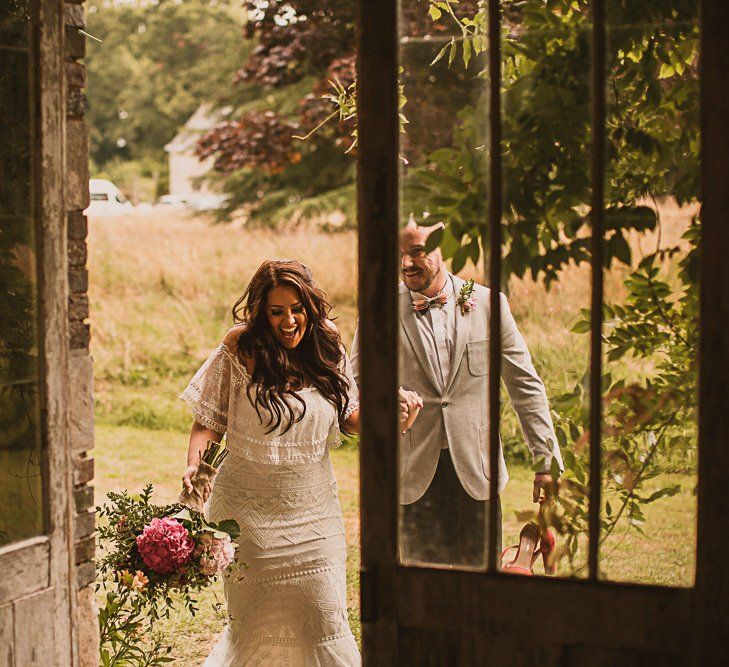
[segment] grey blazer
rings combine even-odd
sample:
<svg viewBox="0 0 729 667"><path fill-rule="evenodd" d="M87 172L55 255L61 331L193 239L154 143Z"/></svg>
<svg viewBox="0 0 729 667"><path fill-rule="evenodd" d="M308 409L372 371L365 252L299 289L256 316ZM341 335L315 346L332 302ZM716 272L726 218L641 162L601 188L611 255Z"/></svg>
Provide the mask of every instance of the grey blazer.
<svg viewBox="0 0 729 667"><path fill-rule="evenodd" d="M447 443L460 482L470 496L478 500L486 500L490 493L488 394L490 289L476 284L472 295L477 307L466 314L457 309L456 336L449 377L444 392L439 387L434 368L426 353L413 309L409 291L402 282L399 287L400 299L400 344L399 375L401 387L419 393L425 405L409 432L400 437L400 501L404 504L414 503L424 494L433 479L442 447ZM533 365L527 346L516 325L506 298L501 294L502 376L534 461L544 456L544 470L549 472L553 456L563 466L544 386ZM499 448L499 493L509 480L500 443ZM355 331L351 358L355 379L359 377L358 335ZM452 276L457 296L464 283L458 276Z"/></svg>

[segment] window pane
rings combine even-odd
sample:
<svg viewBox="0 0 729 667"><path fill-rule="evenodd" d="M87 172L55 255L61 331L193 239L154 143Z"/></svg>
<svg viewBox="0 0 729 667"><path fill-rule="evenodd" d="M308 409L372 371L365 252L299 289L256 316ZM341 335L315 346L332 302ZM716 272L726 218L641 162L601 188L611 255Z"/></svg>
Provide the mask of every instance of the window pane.
<svg viewBox="0 0 729 667"><path fill-rule="evenodd" d="M400 4L400 62L402 67L403 123L400 146L401 164L401 225L412 224L401 242L400 335L400 383L405 389L417 392L424 405L413 427L400 438L400 558L404 564L481 569L486 568L489 508L488 399L488 291L481 285L469 290L468 278L483 284L482 238L487 224L488 144L488 80L485 70L485 20L477 18L478 2L465 2L455 5L455 17L417 0L406 0ZM429 233L440 235L440 249L430 255L422 248ZM464 17L478 20L465 41L459 23ZM426 300L440 291L443 301Z"/></svg>
<svg viewBox="0 0 729 667"><path fill-rule="evenodd" d="M667 585L690 586L694 585L696 508L698 302L697 261L700 236L699 199L699 100L698 67L699 47L698 0L637 6L611 0L606 3L608 39L606 205L606 256L612 260L606 276L604 344L603 495L600 570L604 579Z"/></svg>
<svg viewBox="0 0 729 667"><path fill-rule="evenodd" d="M530 566L535 548L545 554L533 561L533 573L586 577L589 475L589 322L585 322L590 303L591 274L589 261L591 184L590 176L592 23L585 3L506 2L503 6L502 86L504 285L516 323L530 353L532 369L504 346L501 433L511 480L503 492L504 546L515 546L504 554L502 571L520 573ZM551 472L560 487L554 501L538 505L532 502L536 472ZM561 455L552 466L537 463L553 439ZM540 409L537 396L546 396L548 409ZM541 378L542 390L533 378Z"/></svg>
<svg viewBox="0 0 729 667"><path fill-rule="evenodd" d="M39 422L37 318L37 294L33 196L33 80L28 35L28 7L26 3L14 2L0 12L0 117L4 120L0 126L0 210L0 320L3 324L0 330L0 545L41 534L44 530L43 491Z"/></svg>

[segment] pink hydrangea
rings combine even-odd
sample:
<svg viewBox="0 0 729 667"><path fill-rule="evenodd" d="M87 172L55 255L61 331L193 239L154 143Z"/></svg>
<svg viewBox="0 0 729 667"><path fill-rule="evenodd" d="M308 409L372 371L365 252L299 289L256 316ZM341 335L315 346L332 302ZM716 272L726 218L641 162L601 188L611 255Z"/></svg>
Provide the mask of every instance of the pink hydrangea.
<svg viewBox="0 0 729 667"><path fill-rule="evenodd" d="M198 538L198 545L195 551L196 555L200 556L200 572L205 575L211 576L219 572L223 572L230 564L233 561L235 552L229 534L222 538L215 538L210 532L205 532Z"/></svg>
<svg viewBox="0 0 729 667"><path fill-rule="evenodd" d="M195 548L195 542L185 527L173 518L165 517L161 519L155 517L137 537L136 542L139 552L145 564L154 571L160 574L167 574L180 569L188 562Z"/></svg>

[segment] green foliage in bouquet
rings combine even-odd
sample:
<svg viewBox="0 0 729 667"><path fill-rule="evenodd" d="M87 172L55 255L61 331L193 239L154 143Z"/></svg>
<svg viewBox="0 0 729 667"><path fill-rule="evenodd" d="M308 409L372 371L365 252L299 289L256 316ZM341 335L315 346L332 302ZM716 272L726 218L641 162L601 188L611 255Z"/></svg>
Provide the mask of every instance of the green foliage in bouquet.
<svg viewBox="0 0 729 667"><path fill-rule="evenodd" d="M241 566L234 561L233 540L240 534L237 521L230 520L214 523L207 522L201 513L179 504L162 506L151 503L153 486L149 483L139 496L131 496L127 491L107 493L109 503L96 509L101 520L98 532L101 549L106 552L98 563L99 587L106 591L105 603L99 614L101 642L101 664L106 665L155 665L173 661L169 656L171 648L165 645L162 637L154 632L154 624L161 618L169 618L171 612L180 602L193 617L198 610L196 594L209 587L218 575L227 568Z"/></svg>

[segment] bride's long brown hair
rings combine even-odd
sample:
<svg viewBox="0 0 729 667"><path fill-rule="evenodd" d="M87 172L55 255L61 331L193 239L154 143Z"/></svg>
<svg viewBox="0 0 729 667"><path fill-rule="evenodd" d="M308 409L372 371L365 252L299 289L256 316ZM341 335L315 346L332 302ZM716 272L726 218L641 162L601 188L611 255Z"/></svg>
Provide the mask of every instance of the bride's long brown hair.
<svg viewBox="0 0 729 667"><path fill-rule="evenodd" d="M337 410L340 429L347 433L344 418L348 405L349 382L343 373L344 355L339 334L327 321L331 306L326 300L324 292L315 286L310 269L296 260L267 260L259 267L241 298L233 306L233 321L247 325L238 339L237 354L243 364L245 356L254 359L255 365L247 390L248 396L262 422L262 412L268 413L267 433L278 429L286 417L284 433L305 416L306 404L296 390L307 385L317 388ZM301 341L295 348L287 350L279 343L267 318L266 305L269 290L280 285L292 288L299 294L307 316L307 328ZM298 417L285 396L290 396L302 406Z"/></svg>

